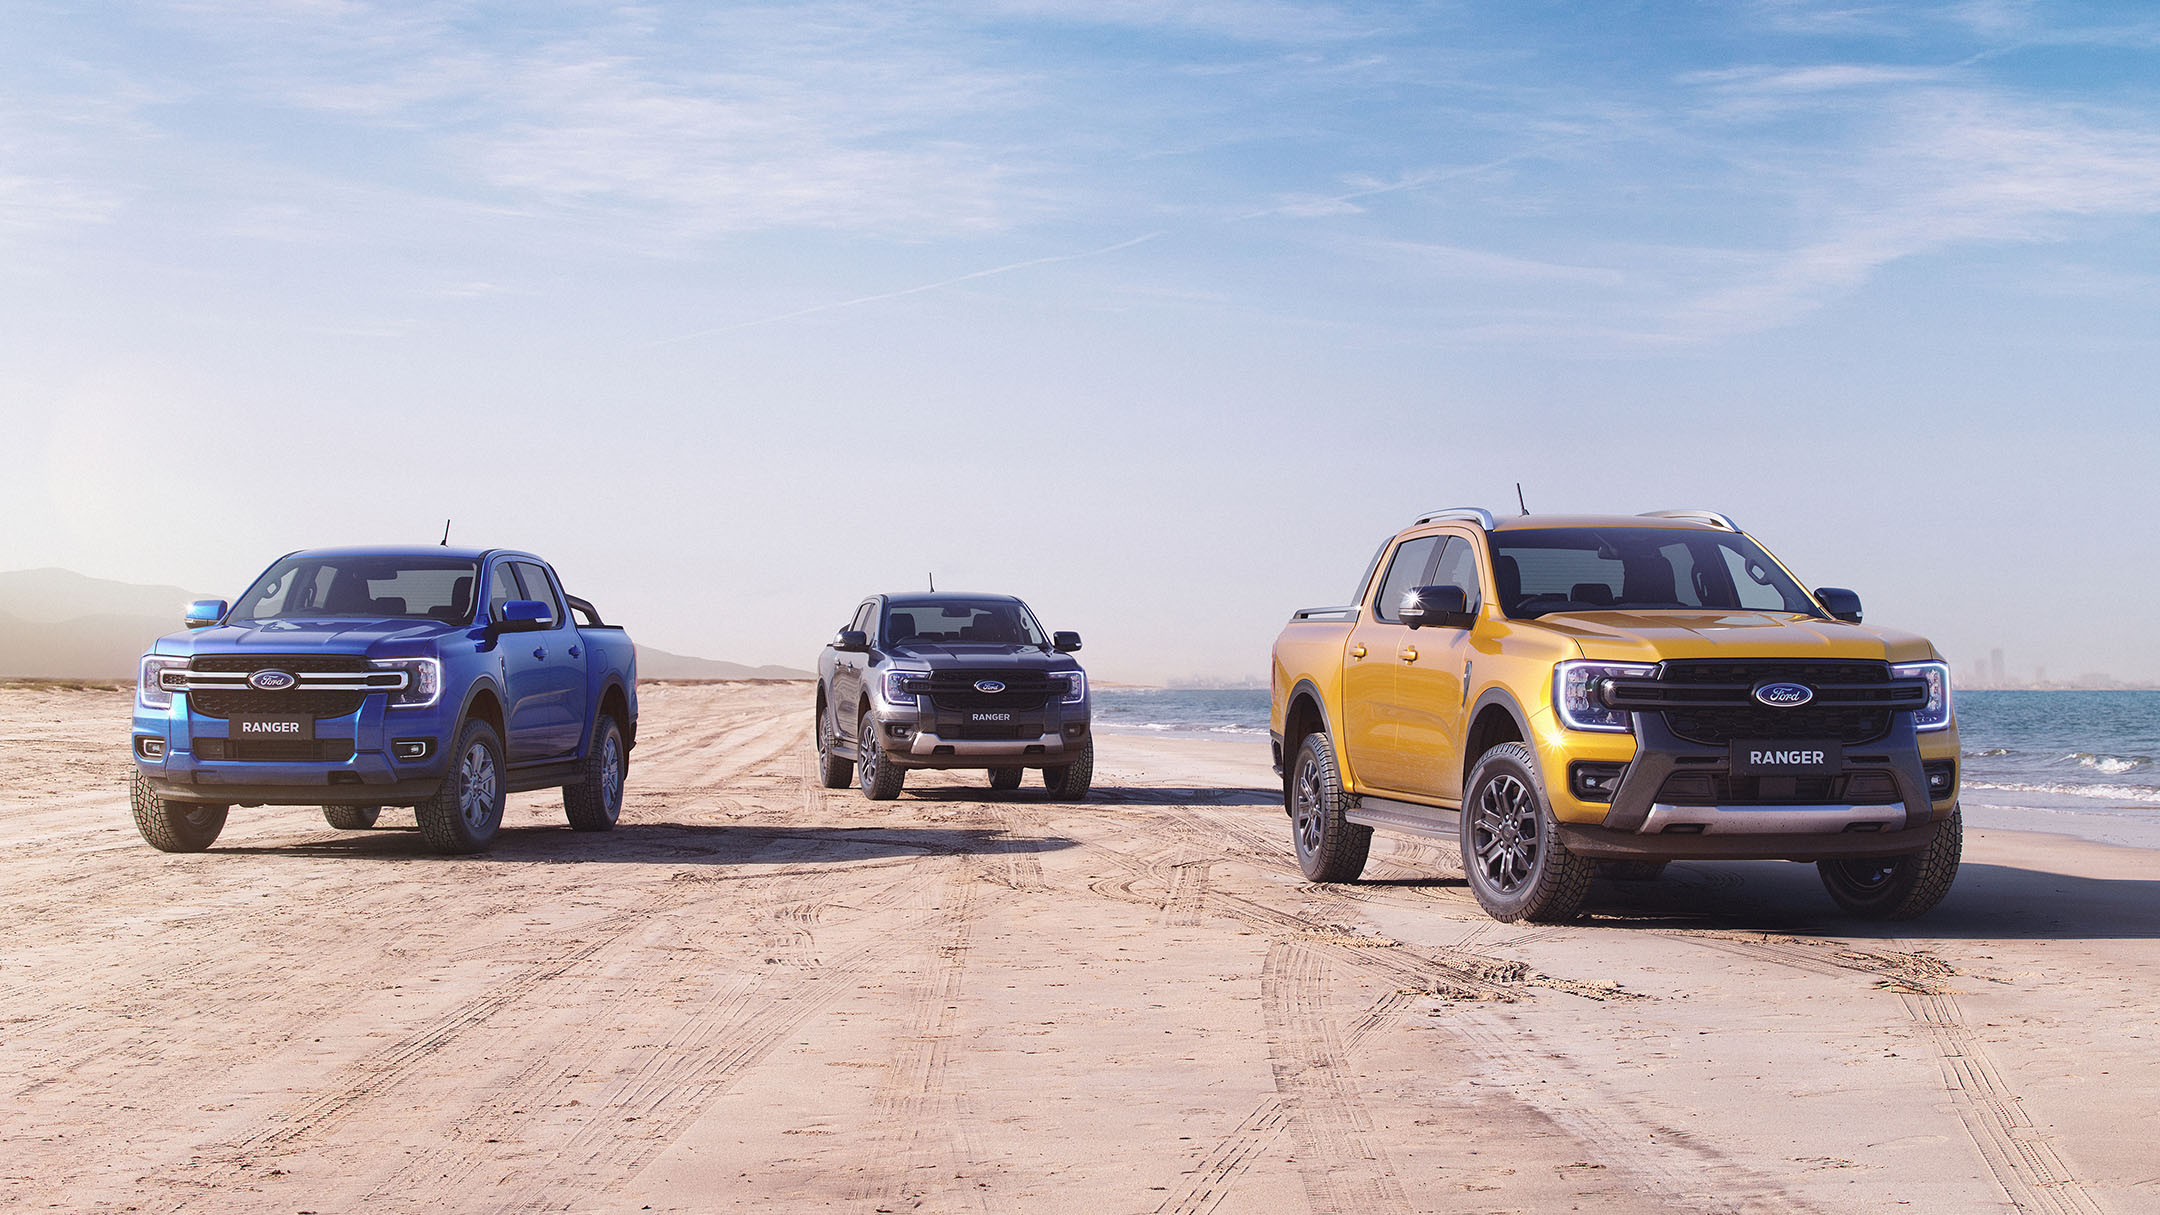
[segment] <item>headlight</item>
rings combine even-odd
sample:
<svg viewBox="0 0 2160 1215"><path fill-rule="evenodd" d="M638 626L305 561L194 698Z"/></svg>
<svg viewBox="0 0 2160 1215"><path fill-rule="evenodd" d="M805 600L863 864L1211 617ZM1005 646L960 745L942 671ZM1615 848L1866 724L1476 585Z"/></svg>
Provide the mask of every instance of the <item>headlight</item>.
<svg viewBox="0 0 2160 1215"><path fill-rule="evenodd" d="M1084 671L1075 670L1070 672L1059 673L1069 682L1069 690L1061 699L1061 704L1076 704L1084 702L1087 696L1087 683Z"/></svg>
<svg viewBox="0 0 2160 1215"><path fill-rule="evenodd" d="M441 667L438 659L425 657L373 659L369 664L378 669L403 671L406 675L406 687L390 693L391 707L426 707L435 704L439 698L441 689Z"/></svg>
<svg viewBox="0 0 2160 1215"><path fill-rule="evenodd" d="M900 706L913 706L917 696L927 690L928 676L926 672L907 670L887 670L884 675L883 691L885 700Z"/></svg>
<svg viewBox="0 0 2160 1215"><path fill-rule="evenodd" d="M138 701L145 708L169 708L172 704L173 688L168 684L184 682L188 658L156 656L143 657L139 668Z"/></svg>
<svg viewBox="0 0 2160 1215"><path fill-rule="evenodd" d="M1948 664L1939 660L1892 665L1894 677L1922 679L1926 682L1929 696L1925 705L1914 712L1914 727L1920 731L1933 731L1948 728L1952 719L1952 697Z"/></svg>
<svg viewBox="0 0 2160 1215"><path fill-rule="evenodd" d="M1630 732L1632 728L1628 712L1606 708L1594 690L1606 678L1647 678L1655 676L1657 668L1651 665L1581 661L1567 661L1555 665L1553 700L1562 721L1567 727L1578 730L1612 732Z"/></svg>

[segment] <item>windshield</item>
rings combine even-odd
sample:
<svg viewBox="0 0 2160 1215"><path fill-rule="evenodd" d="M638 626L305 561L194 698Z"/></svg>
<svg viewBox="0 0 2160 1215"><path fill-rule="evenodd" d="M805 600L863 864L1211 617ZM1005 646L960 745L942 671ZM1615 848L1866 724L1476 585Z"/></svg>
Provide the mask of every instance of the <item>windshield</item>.
<svg viewBox="0 0 2160 1215"><path fill-rule="evenodd" d="M281 560L244 593L227 619L242 621L342 618L361 619L426 619L455 624L471 621L478 562L472 559L397 555L301 556Z"/></svg>
<svg viewBox="0 0 2160 1215"><path fill-rule="evenodd" d="M1652 528L1554 528L1488 533L1500 603L1509 617L1531 617L1556 612L1627 610L1759 610L1820 615L1807 594L1748 537L1735 533Z"/></svg>
<svg viewBox="0 0 2160 1215"><path fill-rule="evenodd" d="M882 624L886 646L912 644L1046 645L1044 637L1028 609L1016 600L942 597L934 600L914 599L887 603Z"/></svg>

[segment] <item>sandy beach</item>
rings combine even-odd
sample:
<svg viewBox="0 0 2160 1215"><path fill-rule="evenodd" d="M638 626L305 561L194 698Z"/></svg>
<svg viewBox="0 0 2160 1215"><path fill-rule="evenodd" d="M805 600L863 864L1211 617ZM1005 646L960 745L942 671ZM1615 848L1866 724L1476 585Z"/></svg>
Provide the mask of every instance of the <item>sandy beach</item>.
<svg viewBox="0 0 2160 1215"><path fill-rule="evenodd" d="M5 864L0 867L0 1208L81 1211L658 1211L763 1210L1173 1212L2160 1211L2160 1177L2146 1120L2160 1100L2160 853L1996 828L1970 832L1960 884L1932 917L1880 930L1837 916L1809 867L1778 863L1676 864L1656 883L1600 886L1585 922L1556 928L1490 922L1465 892L1452 850L1383 836L1363 884L1320 888L1299 879L1262 742L1102 734L1092 801L991 794L976 773L916 774L896 804L818 788L811 776L807 683L649 685L621 828L605 837L570 833L554 795L515 796L496 847L476 859L427 856L404 810L369 832L334 832L307 809L238 810L212 853L169 857L141 844L127 815L126 690L0 688Z"/></svg>

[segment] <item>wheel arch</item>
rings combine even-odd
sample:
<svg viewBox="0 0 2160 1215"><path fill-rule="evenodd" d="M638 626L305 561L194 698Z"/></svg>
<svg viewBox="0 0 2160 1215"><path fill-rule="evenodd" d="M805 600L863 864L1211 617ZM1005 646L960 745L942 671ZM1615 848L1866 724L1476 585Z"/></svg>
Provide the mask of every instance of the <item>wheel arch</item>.
<svg viewBox="0 0 2160 1215"><path fill-rule="evenodd" d="M1532 737L1527 717L1513 695L1504 688L1493 687L1480 694L1467 717L1469 724L1464 734L1462 787L1467 797L1469 774L1481 758L1494 747L1509 742L1520 742L1529 745Z"/></svg>
<svg viewBox="0 0 2160 1215"><path fill-rule="evenodd" d="M1310 678L1303 678L1292 688L1285 711L1279 768L1283 783L1283 803L1286 814L1292 812L1290 789L1297 754L1305 739L1313 733L1327 733L1332 741L1334 736L1327 716L1325 698Z"/></svg>
<svg viewBox="0 0 2160 1215"><path fill-rule="evenodd" d="M477 680L467 693L457 721L452 730L462 729L463 723L476 719L488 722L502 741L507 745L506 721L500 691L491 680Z"/></svg>

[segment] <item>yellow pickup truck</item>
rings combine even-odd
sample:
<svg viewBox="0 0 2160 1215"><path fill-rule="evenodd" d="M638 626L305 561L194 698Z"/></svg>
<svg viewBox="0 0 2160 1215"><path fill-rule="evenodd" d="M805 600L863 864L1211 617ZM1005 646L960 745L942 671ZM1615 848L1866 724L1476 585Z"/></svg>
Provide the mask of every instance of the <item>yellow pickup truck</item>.
<svg viewBox="0 0 2160 1215"><path fill-rule="evenodd" d="M1580 914L1594 878L1653 879L1673 859L1812 860L1835 903L1864 919L1907 919L1926 913L1946 895L1959 865L1958 745L1948 668L1926 639L1862 623L1860 599L1848 589L1805 590L1786 568L1722 514L1676 510L1637 516L1494 516L1480 508L1428 512L1380 548L1349 605L1298 610L1273 647L1271 736L1300 867L1312 882L1352 882L1362 873L1375 828L1457 841L1470 890L1496 920L1566 921Z"/></svg>

